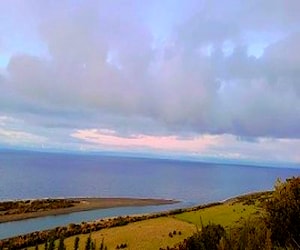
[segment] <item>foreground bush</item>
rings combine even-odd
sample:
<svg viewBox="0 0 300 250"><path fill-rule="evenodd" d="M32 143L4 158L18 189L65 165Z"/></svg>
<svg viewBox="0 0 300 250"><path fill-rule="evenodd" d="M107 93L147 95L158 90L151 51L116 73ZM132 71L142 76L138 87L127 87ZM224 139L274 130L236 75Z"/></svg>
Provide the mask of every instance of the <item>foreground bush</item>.
<svg viewBox="0 0 300 250"><path fill-rule="evenodd" d="M225 229L220 225L210 224L208 225L202 228L202 229L186 239L181 243L177 244L176 246L172 248L168 247L167 249L174 250L207 250L205 249L214 250L218 250L218 248L220 241L225 235Z"/></svg>
<svg viewBox="0 0 300 250"><path fill-rule="evenodd" d="M219 243L221 239L221 238L225 236L225 229L220 225L211 224L202 228L202 230L196 234L191 237L187 239L185 243L187 247L187 249L193 249L206 250L204 249L217 250L218 248Z"/></svg>
<svg viewBox="0 0 300 250"><path fill-rule="evenodd" d="M271 239L273 243L282 247L286 247L291 246L300 248L300 177L294 177L284 182L278 180L275 186L275 190L272 198L267 204L268 221L268 225L272 233Z"/></svg>

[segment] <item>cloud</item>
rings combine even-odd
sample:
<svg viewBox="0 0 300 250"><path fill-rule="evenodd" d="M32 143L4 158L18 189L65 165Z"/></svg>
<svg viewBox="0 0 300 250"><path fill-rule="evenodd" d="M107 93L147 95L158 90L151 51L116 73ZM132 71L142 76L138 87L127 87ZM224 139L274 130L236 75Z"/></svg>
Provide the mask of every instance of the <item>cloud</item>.
<svg viewBox="0 0 300 250"><path fill-rule="evenodd" d="M71 136L79 140L82 148L94 149L99 148L106 150L116 149L128 151L138 148L141 152L159 152L162 154L167 154L171 153L181 155L185 155L198 160L204 157L240 160L245 162L249 161L266 162L299 162L299 158L297 151L300 145L300 139L279 139L257 138L254 142L252 139L238 138L228 134L218 135L205 135L188 138L181 138L174 136L151 136L142 134L134 135L130 137L124 137L117 134L116 131L110 130L86 129L74 131Z"/></svg>
<svg viewBox="0 0 300 250"><path fill-rule="evenodd" d="M31 144L29 145L36 144L40 144L46 141L44 137L33 135L35 134L27 133L22 131L8 130L0 128L0 134L1 142L3 143L14 144L18 145L21 143L26 145L27 144Z"/></svg>
<svg viewBox="0 0 300 250"><path fill-rule="evenodd" d="M117 137L122 139L113 139L122 145L134 141L127 139L133 135L142 135L146 147L153 145L145 143L153 137L180 143L178 138L196 140L203 135L219 136L226 134L253 141L259 138L300 138L300 93L299 74L300 56L299 16L300 4L296 1L248 1L241 3L235 0L226 1L221 7L220 1L196 1L174 2L174 15L168 15L168 3L142 3L138 1L78 1L50 2L45 4L32 0L28 5L16 0L12 4L20 7L16 15L11 10L11 4L1 2L0 7L9 21L5 22L5 32L0 30L0 37L6 36L8 41L14 41L13 33L21 32L21 40L31 48L10 47L10 61L0 79L0 114L17 118L24 121L27 132L34 129L47 136L49 128L56 133L50 137L63 144L61 138L75 142L69 136L74 130L84 142L87 138L81 133L94 131L94 138L103 128L115 131ZM156 24L151 17L158 6L167 17L161 18L164 23L165 35L161 41L157 41ZM260 51L255 58L249 51L258 47ZM136 147L142 146L136 141Z"/></svg>
<svg viewBox="0 0 300 250"><path fill-rule="evenodd" d="M299 50L300 34L300 30L275 43L266 48L263 60L267 67L269 66L268 70L273 71L272 73L282 77L290 78L295 77L299 77L300 59L300 55L294 52ZM299 84L295 84L295 82L292 82L293 87L297 88L299 91Z"/></svg>
<svg viewBox="0 0 300 250"><path fill-rule="evenodd" d="M214 144L214 136L203 136L195 138L185 139L179 138L175 136L151 136L139 134L138 135L134 135L129 138L118 136L115 131L111 130L104 130L91 129L87 130L78 130L71 134L71 136L84 141L88 143L92 143L103 147L107 146L111 146L125 149L132 148L152 149L169 151L182 152L182 151L189 152L195 152L199 153L210 144Z"/></svg>
<svg viewBox="0 0 300 250"><path fill-rule="evenodd" d="M22 122L22 121L6 116L0 116L0 140L2 144L15 145L19 146L20 144L27 145L41 145L47 141L46 137L41 136L28 132L23 131L20 127L19 127Z"/></svg>

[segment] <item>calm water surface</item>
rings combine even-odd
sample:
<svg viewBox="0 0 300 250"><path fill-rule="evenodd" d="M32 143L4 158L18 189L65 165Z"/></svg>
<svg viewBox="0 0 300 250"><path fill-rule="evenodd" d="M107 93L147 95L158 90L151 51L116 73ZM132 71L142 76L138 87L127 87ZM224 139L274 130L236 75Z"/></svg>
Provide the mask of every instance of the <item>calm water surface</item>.
<svg viewBox="0 0 300 250"><path fill-rule="evenodd" d="M0 152L0 200L20 199L50 197L136 197L169 198L182 201L181 206L221 200L243 193L261 190L272 189L275 180L279 177L283 179L300 175L300 169L268 168L245 166L215 164L162 160L113 157L39 153L17 152ZM104 217L166 210L168 206L150 207L140 208L125 208L109 209L76 213L68 215L55 216L0 224L0 239L37 230L55 227L73 222L86 221Z"/></svg>

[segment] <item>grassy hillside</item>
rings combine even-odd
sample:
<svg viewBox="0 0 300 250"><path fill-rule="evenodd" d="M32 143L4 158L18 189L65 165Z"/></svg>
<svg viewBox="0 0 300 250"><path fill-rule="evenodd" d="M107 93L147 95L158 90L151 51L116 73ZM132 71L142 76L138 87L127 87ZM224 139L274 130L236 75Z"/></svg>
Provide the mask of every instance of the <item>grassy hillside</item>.
<svg viewBox="0 0 300 250"><path fill-rule="evenodd" d="M239 225L242 221L250 216L255 216L263 210L256 205L247 205L240 202L233 203L226 203L212 207L206 208L196 211L186 212L175 216L177 219L191 223L200 227L202 225L206 225L210 223L220 224L226 228L234 227Z"/></svg>
<svg viewBox="0 0 300 250"><path fill-rule="evenodd" d="M106 246L110 249L116 249L117 245L125 244L126 243L128 247L127 249L134 249L138 250L143 249L158 249L161 247L165 247L176 244L191 235L196 229L194 225L169 217L163 217L159 218L153 219L127 224L129 225L100 230L91 234L92 240L96 242L96 249L98 249L103 238ZM66 249L69 250L74 249L75 235L66 239L65 240ZM79 244L79 249L84 249L87 238L90 234L79 235L80 239ZM44 245L40 245L38 249L44 249ZM27 249L33 250L36 248L32 247ZM58 241L56 241L56 245L58 245ZM170 233L173 235L170 237ZM176 234L172 234L176 232Z"/></svg>
<svg viewBox="0 0 300 250"><path fill-rule="evenodd" d="M154 249L165 248L173 245L181 241L196 232L197 228L201 228L201 224L206 225L210 223L222 224L226 229L237 227L243 224L246 218L260 215L263 211L261 204L264 200L268 198L268 194L256 194L234 199L225 203L193 211L186 212L166 217L163 217L136 222L123 226L104 229L91 234L92 239L96 244L96 249L98 249L103 238L108 249L116 249L117 245L125 244L129 247L125 249ZM74 243L76 235L65 239L66 249L69 250L74 249ZM90 234L82 234L78 235L80 239L79 249L84 249L87 238ZM44 245L40 245L38 249L44 249ZM58 245L58 240L55 244ZM35 248L28 248L33 250Z"/></svg>

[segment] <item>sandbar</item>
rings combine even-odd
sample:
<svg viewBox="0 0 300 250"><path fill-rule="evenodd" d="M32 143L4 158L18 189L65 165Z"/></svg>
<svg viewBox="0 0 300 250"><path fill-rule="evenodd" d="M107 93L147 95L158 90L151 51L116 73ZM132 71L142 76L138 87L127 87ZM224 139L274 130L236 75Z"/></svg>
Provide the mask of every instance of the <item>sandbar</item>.
<svg viewBox="0 0 300 250"><path fill-rule="evenodd" d="M67 202L73 204L70 207L58 208L45 207L36 211L17 212L13 214L9 214L9 209L6 214L0 212L0 223L15 221L47 216L52 216L66 214L83 211L112 208L119 207L136 207L140 206L163 205L174 204L180 202L175 200L161 199L139 198L126 198L120 197L122 198L75 198L53 199L50 200L58 201L56 200ZM29 202L38 201L43 201L43 199L38 200L29 200ZM13 201L16 202L21 202L19 201ZM0 202L0 204L4 202Z"/></svg>

